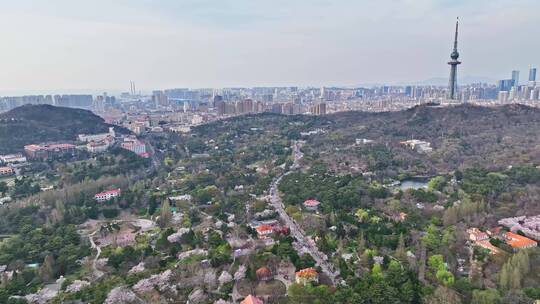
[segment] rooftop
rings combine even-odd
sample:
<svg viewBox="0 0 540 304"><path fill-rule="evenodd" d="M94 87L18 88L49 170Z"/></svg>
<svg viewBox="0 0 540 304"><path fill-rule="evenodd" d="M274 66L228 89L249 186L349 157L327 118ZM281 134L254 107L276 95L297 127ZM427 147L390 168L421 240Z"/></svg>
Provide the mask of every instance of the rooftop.
<svg viewBox="0 0 540 304"><path fill-rule="evenodd" d="M301 270L297 272L296 271L296 276L299 277L309 277L309 278L313 277L317 277L318 275L317 271L313 268L306 268Z"/></svg>
<svg viewBox="0 0 540 304"><path fill-rule="evenodd" d="M241 302L239 303L242 304L264 304L263 301L256 297L250 294Z"/></svg>
<svg viewBox="0 0 540 304"><path fill-rule="evenodd" d="M519 248L531 246L536 246L537 242L533 240L523 236L511 232L507 232L506 234L507 240L507 244L514 248Z"/></svg>
<svg viewBox="0 0 540 304"><path fill-rule="evenodd" d="M309 199L307 200L303 203L305 207L306 206L311 207L315 207L321 204L320 203L320 202L314 199Z"/></svg>
<svg viewBox="0 0 540 304"><path fill-rule="evenodd" d="M95 196L103 196L109 194L117 194L121 192L121 189L119 188L115 189L113 189L104 191L96 194Z"/></svg>

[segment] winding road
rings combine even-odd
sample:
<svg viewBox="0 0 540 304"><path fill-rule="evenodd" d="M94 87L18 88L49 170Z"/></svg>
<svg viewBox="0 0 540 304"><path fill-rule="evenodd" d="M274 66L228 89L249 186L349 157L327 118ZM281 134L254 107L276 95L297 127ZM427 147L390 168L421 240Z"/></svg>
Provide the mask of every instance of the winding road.
<svg viewBox="0 0 540 304"><path fill-rule="evenodd" d="M308 253L312 256L316 263L330 279L334 285L339 281L339 277L340 275L339 270L335 269L332 263L327 260L327 256L318 249L314 241L309 237L306 234L303 230L285 211L285 207L279 194L278 188L279 184L283 177L293 172L300 167L299 162L303 155L300 149L300 143L294 142L294 152L293 150L294 162L291 168L291 170L274 179L271 184L269 191L270 197L269 202L275 209L284 223L289 227L291 235L295 238L298 245L306 253Z"/></svg>

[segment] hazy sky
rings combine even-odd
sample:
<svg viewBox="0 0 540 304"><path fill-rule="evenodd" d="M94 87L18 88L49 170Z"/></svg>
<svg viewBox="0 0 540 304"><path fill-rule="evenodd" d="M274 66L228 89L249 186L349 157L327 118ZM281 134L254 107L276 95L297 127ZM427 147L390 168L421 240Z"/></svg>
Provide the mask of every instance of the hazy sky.
<svg viewBox="0 0 540 304"><path fill-rule="evenodd" d="M446 64L451 51L455 18L458 14L461 20L460 49L462 63L458 75L481 76L493 78L509 77L511 69L520 69L524 79L531 65L540 66L540 0L270 0L44 0L40 1L14 0L0 0L0 92L17 91L107 89L128 90L131 79L142 89L181 87L267 86L280 85L350 85L370 83L393 83L424 80L433 77L446 77L449 69Z"/></svg>

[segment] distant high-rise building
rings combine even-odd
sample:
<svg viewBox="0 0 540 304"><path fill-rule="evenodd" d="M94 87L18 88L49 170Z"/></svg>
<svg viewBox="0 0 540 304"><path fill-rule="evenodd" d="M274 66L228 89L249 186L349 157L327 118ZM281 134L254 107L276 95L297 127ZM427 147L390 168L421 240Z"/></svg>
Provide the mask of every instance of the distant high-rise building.
<svg viewBox="0 0 540 304"><path fill-rule="evenodd" d="M519 74L520 72L516 70L512 71L512 77L513 83L513 87L517 88L519 85Z"/></svg>
<svg viewBox="0 0 540 304"><path fill-rule="evenodd" d="M213 103L212 106L215 107L216 107L216 105L223 101L223 96L219 95L214 95L212 103Z"/></svg>
<svg viewBox="0 0 540 304"><path fill-rule="evenodd" d="M405 89L405 95L409 97L412 97L413 89L413 87L411 86L406 86Z"/></svg>
<svg viewBox="0 0 540 304"><path fill-rule="evenodd" d="M536 77L537 69L535 68L530 68L529 73L529 79L527 80L532 81L536 81Z"/></svg>
<svg viewBox="0 0 540 304"><path fill-rule="evenodd" d="M512 79L506 79L502 80L499 80L498 83L498 87L499 91L510 91L510 90L514 85L514 80Z"/></svg>
<svg viewBox="0 0 540 304"><path fill-rule="evenodd" d="M152 100L156 106L161 106L165 107L169 105L169 101L167 95L165 95L163 91L153 91Z"/></svg>
<svg viewBox="0 0 540 304"><path fill-rule="evenodd" d="M447 63L451 66L451 68L449 82L449 94L448 98L452 100L456 99L457 93L457 66L462 62L458 61L459 55L457 48L458 44L458 33L459 19L456 23L455 34L454 47L450 57L451 57L451 61Z"/></svg>
<svg viewBox="0 0 540 304"><path fill-rule="evenodd" d="M316 115L325 115L326 113L326 103L322 102L311 106L310 110L311 114Z"/></svg>
<svg viewBox="0 0 540 304"><path fill-rule="evenodd" d="M215 101L214 106L216 109L218 115L221 116L225 114L226 112L226 103L221 99L219 99Z"/></svg>

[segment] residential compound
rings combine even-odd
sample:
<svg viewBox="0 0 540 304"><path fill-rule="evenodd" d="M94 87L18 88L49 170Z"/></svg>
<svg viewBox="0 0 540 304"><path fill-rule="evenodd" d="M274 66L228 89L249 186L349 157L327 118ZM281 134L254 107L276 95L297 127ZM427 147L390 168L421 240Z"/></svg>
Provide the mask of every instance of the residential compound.
<svg viewBox="0 0 540 304"><path fill-rule="evenodd" d="M475 227L468 229L469 239L474 245L487 249L493 254L499 253L502 250L510 250L515 251L537 247L540 236L540 215L529 217L524 216L502 219L498 221L499 224L510 230L506 231L503 227L495 227L490 229L485 232ZM506 244L506 248L495 245L502 242L502 243Z"/></svg>
<svg viewBox="0 0 540 304"><path fill-rule="evenodd" d="M102 153L106 151L115 143L115 139L116 135L114 129L114 127L110 127L108 133L94 134L79 134L78 139L79 141L87 143L86 146L87 150L91 153Z"/></svg>
<svg viewBox="0 0 540 304"><path fill-rule="evenodd" d="M498 221L499 224L509 229L510 231L515 233L520 232L526 236L532 238L536 240L540 240L540 214L535 216L529 216L531 217L524 216L514 217L502 219Z"/></svg>

